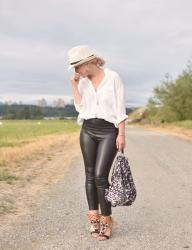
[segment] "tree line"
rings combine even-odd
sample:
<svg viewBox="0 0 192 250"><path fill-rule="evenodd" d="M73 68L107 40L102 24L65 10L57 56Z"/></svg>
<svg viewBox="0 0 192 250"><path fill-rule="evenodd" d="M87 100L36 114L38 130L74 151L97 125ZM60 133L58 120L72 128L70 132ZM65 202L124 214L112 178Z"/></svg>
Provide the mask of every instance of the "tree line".
<svg viewBox="0 0 192 250"><path fill-rule="evenodd" d="M62 118L67 117L73 117L77 116L78 113L76 111L74 107L74 105L69 104L64 107L41 106L32 105L16 104L6 105L8 104L6 104L2 104L4 105L0 105L0 117L3 119L42 119L45 117L58 117Z"/></svg>
<svg viewBox="0 0 192 250"><path fill-rule="evenodd" d="M0 118L3 119L42 119L46 117L50 117L62 119L66 117L77 117L78 113L75 108L76 107L72 104L67 104L63 107L56 106L58 107L48 106L43 105L41 106L34 105L20 104L1 104L0 107ZM133 111L133 108L126 108L126 113L129 113Z"/></svg>

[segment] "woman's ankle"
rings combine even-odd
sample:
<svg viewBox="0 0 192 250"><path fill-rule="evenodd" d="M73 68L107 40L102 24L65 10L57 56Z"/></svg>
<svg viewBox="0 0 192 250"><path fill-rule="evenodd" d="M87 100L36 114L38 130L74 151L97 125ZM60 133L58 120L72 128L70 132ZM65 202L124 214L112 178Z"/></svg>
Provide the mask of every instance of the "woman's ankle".
<svg viewBox="0 0 192 250"><path fill-rule="evenodd" d="M90 213L99 213L99 209L95 210L89 210Z"/></svg>

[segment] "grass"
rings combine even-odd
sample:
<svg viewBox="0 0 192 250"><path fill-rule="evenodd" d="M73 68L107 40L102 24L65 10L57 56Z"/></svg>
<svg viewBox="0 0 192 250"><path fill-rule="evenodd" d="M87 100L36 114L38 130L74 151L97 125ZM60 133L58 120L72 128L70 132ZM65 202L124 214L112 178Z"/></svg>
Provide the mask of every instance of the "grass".
<svg viewBox="0 0 192 250"><path fill-rule="evenodd" d="M146 117L145 122L145 124L150 124L164 127L173 126L186 129L192 129L192 120L187 120L171 122L166 122L162 123L160 122L160 118L156 117ZM129 114L129 119L131 119L133 120L141 118L141 114L145 109L145 107L141 107L133 111ZM137 121L133 121L132 124L135 123L135 124L139 123ZM142 121L141 124L143 124Z"/></svg>
<svg viewBox="0 0 192 250"><path fill-rule="evenodd" d="M10 212L8 213L13 212L14 212L16 208L14 204L12 202L6 201L2 201L4 202L0 202L0 215Z"/></svg>
<svg viewBox="0 0 192 250"><path fill-rule="evenodd" d="M186 120L182 121L172 122L171 124L176 126L188 129L192 129L192 120Z"/></svg>
<svg viewBox="0 0 192 250"><path fill-rule="evenodd" d="M27 143L27 140L46 135L55 134L59 134L75 132L79 130L79 126L76 122L75 120L1 120L0 123L0 147L15 147Z"/></svg>
<svg viewBox="0 0 192 250"><path fill-rule="evenodd" d="M144 124L149 124L166 128L167 127L174 127L183 129L187 130L191 130L192 128L192 120L185 120L181 121L169 122L160 123L159 121L157 124L155 119L151 124L151 122L147 122Z"/></svg>
<svg viewBox="0 0 192 250"><path fill-rule="evenodd" d="M0 170L0 181L5 181L9 184L13 184L11 183L15 180L19 180L20 178L14 175L10 174L10 172L6 169L2 170Z"/></svg>
<svg viewBox="0 0 192 250"><path fill-rule="evenodd" d="M139 108L138 108L130 113L129 114L129 119L136 119L141 118L141 114L145 111L146 108L145 107L141 107Z"/></svg>
<svg viewBox="0 0 192 250"><path fill-rule="evenodd" d="M77 133L80 128L76 121L77 120L0 120L0 184L1 188L0 203L0 216L7 213L12 213L18 209L17 206L16 193L20 184L25 185L25 179L28 183L37 173L41 174L41 169L36 169L36 164L29 166L29 161L41 157L41 153L45 159L46 155L48 161L52 161L53 159L52 155L45 154L50 147L60 147L60 145L67 148L67 146L76 141ZM26 192L24 188L22 192Z"/></svg>

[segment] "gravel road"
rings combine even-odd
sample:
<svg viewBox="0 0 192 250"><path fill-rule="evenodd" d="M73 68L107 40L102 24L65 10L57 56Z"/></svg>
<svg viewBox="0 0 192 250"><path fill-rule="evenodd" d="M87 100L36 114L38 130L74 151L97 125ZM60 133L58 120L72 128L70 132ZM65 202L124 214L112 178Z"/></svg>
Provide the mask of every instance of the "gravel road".
<svg viewBox="0 0 192 250"><path fill-rule="evenodd" d="M192 208L192 143L183 139L158 132L151 131L129 125L126 129L126 143L125 154L129 159L138 194L135 203L129 207L118 207L112 208L113 217L117 223L114 229L112 239L105 241L97 241L90 236L88 232L88 224L86 214L88 208L85 193L84 183L85 181L83 160L81 154L73 160L71 167L67 170L64 179L59 180L47 193L39 197L38 202L33 205L30 213L22 216L8 228L0 225L0 250L14 249L25 250L31 249L44 250L62 249L65 250L72 250L76 249L81 250L105 249L116 250L122 249L137 250L157 250L155 249L167 250L192 249L192 220L191 220Z"/></svg>

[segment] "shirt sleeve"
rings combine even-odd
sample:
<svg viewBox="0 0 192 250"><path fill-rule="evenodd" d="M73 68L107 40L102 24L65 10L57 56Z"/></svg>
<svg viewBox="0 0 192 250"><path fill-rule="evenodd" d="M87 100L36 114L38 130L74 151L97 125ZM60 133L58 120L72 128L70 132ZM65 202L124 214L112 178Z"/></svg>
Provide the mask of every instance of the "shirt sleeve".
<svg viewBox="0 0 192 250"><path fill-rule="evenodd" d="M116 95L116 104L117 118L115 124L118 128L118 124L122 121L126 120L128 117L128 115L126 113L126 108L125 101L126 103L125 96L125 90L123 82L122 82L120 77L118 73L116 73L115 79Z"/></svg>
<svg viewBox="0 0 192 250"><path fill-rule="evenodd" d="M78 87L79 92L82 97L81 102L80 103L76 103L74 99L73 101L74 105L77 112L81 112L81 111L83 108L85 104L84 97L81 85L81 82L79 82Z"/></svg>

